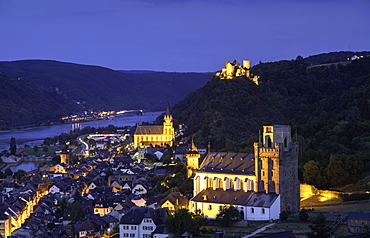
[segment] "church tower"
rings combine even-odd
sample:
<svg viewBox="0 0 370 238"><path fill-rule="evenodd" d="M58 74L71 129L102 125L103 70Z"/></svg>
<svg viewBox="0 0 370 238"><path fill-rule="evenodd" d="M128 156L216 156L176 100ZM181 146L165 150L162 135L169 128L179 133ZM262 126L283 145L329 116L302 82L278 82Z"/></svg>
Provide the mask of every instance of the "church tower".
<svg viewBox="0 0 370 238"><path fill-rule="evenodd" d="M166 114L164 116L163 131L163 135L170 140L171 140L175 137L174 134L173 119L170 111L170 107L169 103L167 103ZM169 145L172 146L172 145L173 144Z"/></svg>
<svg viewBox="0 0 370 238"><path fill-rule="evenodd" d="M191 177L192 173L193 175L193 170L195 170L199 169L199 165L200 155L197 148L194 143L193 139L192 138L192 143L190 148L189 148L187 153L186 156L187 161L188 177Z"/></svg>
<svg viewBox="0 0 370 238"><path fill-rule="evenodd" d="M281 211L295 212L300 210L300 184L298 178L298 143L291 140L291 128L287 125L273 125L271 126L263 126L263 132L262 141L254 144L256 185L257 191L265 191L269 193L275 193L280 194L281 204Z"/></svg>

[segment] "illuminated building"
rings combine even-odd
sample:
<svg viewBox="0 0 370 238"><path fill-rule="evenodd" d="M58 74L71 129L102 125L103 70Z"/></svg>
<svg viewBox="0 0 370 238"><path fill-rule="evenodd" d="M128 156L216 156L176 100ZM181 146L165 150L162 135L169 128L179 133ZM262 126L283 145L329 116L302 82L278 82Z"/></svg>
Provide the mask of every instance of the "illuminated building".
<svg viewBox="0 0 370 238"><path fill-rule="evenodd" d="M198 170L194 170L194 184L193 197L190 201L190 206L193 211L199 210L206 216L214 219L221 209L232 205L241 211L245 220L263 220L278 219L281 211L295 212L299 211L299 205L300 196L299 192L300 184L298 178L298 142L291 142L291 126L281 125L263 126L263 136L262 141L254 144L254 154L236 153L216 152L208 153Z"/></svg>
<svg viewBox="0 0 370 238"><path fill-rule="evenodd" d="M254 82L257 86L259 83L259 77L250 73L250 61L248 60L244 60L242 65L234 60L234 62L230 64L230 61L225 61L225 68L221 69L221 71L216 72L215 76L220 78L221 79L232 79L237 77L241 77L243 76Z"/></svg>
<svg viewBox="0 0 370 238"><path fill-rule="evenodd" d="M163 147L168 146L173 146L173 142L175 137L173 123L169 105L167 105L166 113L164 116L164 120L163 125L137 125L137 127L134 136L134 148L142 147L159 146Z"/></svg>

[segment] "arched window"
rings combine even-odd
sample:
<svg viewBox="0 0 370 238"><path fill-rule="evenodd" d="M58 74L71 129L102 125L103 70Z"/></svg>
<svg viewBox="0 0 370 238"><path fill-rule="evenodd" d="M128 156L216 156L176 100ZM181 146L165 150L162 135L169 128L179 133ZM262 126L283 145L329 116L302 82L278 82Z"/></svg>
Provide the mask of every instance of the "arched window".
<svg viewBox="0 0 370 238"><path fill-rule="evenodd" d="M284 147L287 147L287 137L285 137L284 140Z"/></svg>

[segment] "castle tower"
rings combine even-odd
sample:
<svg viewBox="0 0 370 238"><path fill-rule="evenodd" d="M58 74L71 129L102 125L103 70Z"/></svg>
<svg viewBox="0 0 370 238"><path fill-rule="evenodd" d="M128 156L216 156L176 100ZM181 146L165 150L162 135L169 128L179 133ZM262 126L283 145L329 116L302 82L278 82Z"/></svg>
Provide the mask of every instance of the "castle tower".
<svg viewBox="0 0 370 238"><path fill-rule="evenodd" d="M243 68L247 69L246 70L245 73L246 77L250 78L248 77L252 76L250 74L250 61L248 60L243 60Z"/></svg>
<svg viewBox="0 0 370 238"><path fill-rule="evenodd" d="M281 211L286 210L284 211L294 212L299 211L300 205L300 184L298 178L298 142L291 142L291 130L290 126L284 125L273 125L271 126L263 126L263 132L262 141L254 144L255 162L256 185L257 191L275 192L275 193L280 194L281 204Z"/></svg>
<svg viewBox="0 0 370 238"><path fill-rule="evenodd" d="M67 151L62 151L60 154L60 163L64 163L64 164L68 165L69 160L69 156Z"/></svg>
<svg viewBox="0 0 370 238"><path fill-rule="evenodd" d="M188 172L188 177L192 177L191 176L193 172L191 171L199 169L199 165L200 155L197 148L194 143L194 141L192 138L192 142L191 146L188 151L186 155Z"/></svg>

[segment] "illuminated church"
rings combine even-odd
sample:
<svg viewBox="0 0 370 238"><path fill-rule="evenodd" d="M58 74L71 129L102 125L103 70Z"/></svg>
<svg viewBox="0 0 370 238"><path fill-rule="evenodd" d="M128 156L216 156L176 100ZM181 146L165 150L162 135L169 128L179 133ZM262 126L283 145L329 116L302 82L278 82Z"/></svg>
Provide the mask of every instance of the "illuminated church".
<svg viewBox="0 0 370 238"><path fill-rule="evenodd" d="M167 104L166 114L164 116L164 120L163 125L137 125L136 130L134 134L134 148L142 147L159 146L163 147L168 146L173 146L174 139L175 137L173 124L169 104Z"/></svg>
<svg viewBox="0 0 370 238"><path fill-rule="evenodd" d="M196 163L197 156L191 155L191 162L188 166L194 174L194 184L193 197L190 201L190 207L192 211L200 210L203 214L209 218L216 218L216 215L224 208L232 205L238 209L243 215L243 220L265 220L278 219L281 211L294 212L299 211L300 185L298 178L298 143L291 140L291 130L290 126L284 125L263 126L263 134L262 141L254 144L254 154L238 153L213 152L208 154L200 165Z"/></svg>

